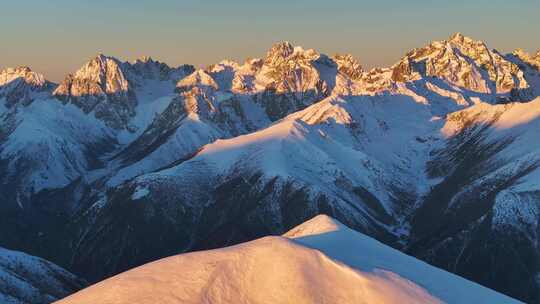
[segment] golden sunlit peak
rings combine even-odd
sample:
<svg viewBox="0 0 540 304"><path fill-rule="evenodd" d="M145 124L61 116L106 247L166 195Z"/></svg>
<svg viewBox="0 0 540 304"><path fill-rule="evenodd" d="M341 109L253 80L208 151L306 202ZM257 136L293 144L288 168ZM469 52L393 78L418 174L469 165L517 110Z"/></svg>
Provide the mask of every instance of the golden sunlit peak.
<svg viewBox="0 0 540 304"><path fill-rule="evenodd" d="M459 44L468 43L472 43L481 44L485 45L485 42L481 40L477 40L472 38L469 36L463 35L463 34L459 32L455 32L450 38L449 41L454 42Z"/></svg>
<svg viewBox="0 0 540 304"><path fill-rule="evenodd" d="M114 57L108 56L102 53L103 52L99 52L87 63L93 63L102 64L111 59L117 61Z"/></svg>
<svg viewBox="0 0 540 304"><path fill-rule="evenodd" d="M466 37L460 32L455 32L457 33L452 34L450 38L450 40L462 40Z"/></svg>
<svg viewBox="0 0 540 304"><path fill-rule="evenodd" d="M104 59L108 57L109 56L104 55L102 52L98 52L94 58L98 59L99 57L99 59L103 58Z"/></svg>
<svg viewBox="0 0 540 304"><path fill-rule="evenodd" d="M268 52L266 58L267 56L267 60L270 60L277 57L286 58L293 54L294 52L294 47L290 42L286 41L282 41L282 42L275 43Z"/></svg>

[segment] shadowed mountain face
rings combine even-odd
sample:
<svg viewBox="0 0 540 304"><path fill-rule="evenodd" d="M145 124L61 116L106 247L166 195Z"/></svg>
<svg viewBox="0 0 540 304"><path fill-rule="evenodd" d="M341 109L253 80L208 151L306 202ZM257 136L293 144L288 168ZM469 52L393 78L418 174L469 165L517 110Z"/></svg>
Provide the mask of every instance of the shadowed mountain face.
<svg viewBox="0 0 540 304"><path fill-rule="evenodd" d="M492 127L504 112L499 112L487 122L476 124L473 118L467 118L463 130L447 140L445 147L434 152L435 156L427 165L428 175L442 179L423 197L423 203L413 214L411 222L412 227L408 252L435 265L498 290L504 290L515 297L534 302L540 301L536 279L540 265L539 255L534 245L538 240L536 229L538 201L540 197L537 188L514 191L539 170L540 158L536 155L515 160L502 157L515 143L519 135L510 135L490 138Z"/></svg>
<svg viewBox="0 0 540 304"><path fill-rule="evenodd" d="M519 51L507 56L489 48L482 42L457 34L449 38L412 51L392 67L364 71L359 62L349 55L328 56L283 42L273 46L263 59L250 59L243 63L224 61L201 70L186 66L174 68L146 57L129 64L100 54L56 87L26 68L10 69L0 73L0 214L7 215L0 222L0 245L44 257L93 282L161 257L188 251L220 247L283 232L322 212L357 230L436 265L507 294L531 302L539 301L538 201L540 175L538 154L540 74L536 56Z"/></svg>
<svg viewBox="0 0 540 304"><path fill-rule="evenodd" d="M24 254L20 252L12 251L0 248L0 301L3 303L26 304L32 304L49 303L62 298L86 286L86 282L78 278L74 275L59 267L42 259Z"/></svg>

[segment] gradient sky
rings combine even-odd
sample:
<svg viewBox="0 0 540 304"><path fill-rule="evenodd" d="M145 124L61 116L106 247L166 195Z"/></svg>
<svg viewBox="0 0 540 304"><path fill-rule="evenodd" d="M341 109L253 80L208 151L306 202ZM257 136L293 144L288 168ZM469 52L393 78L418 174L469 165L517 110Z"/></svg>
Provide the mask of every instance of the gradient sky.
<svg viewBox="0 0 540 304"><path fill-rule="evenodd" d="M386 66L395 62L410 49L420 47L433 40L441 40L458 31L474 38L486 41L490 47L506 52L519 47L531 52L540 49L540 0L422 0L380 0L372 1L350 0L275 0L267 1L245 0L65 0L3 0L0 9L0 67L27 65L57 82L99 52L126 60L132 60L145 54L171 65L189 63L202 67L227 58L242 61L247 57L262 57L274 42L284 40L331 55L335 53L352 53L365 67Z"/></svg>

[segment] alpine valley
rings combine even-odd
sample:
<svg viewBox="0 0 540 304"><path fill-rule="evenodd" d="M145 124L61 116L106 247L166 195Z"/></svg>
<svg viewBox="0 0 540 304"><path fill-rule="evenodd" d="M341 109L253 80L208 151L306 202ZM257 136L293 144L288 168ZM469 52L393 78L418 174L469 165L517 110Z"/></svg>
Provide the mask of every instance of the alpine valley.
<svg viewBox="0 0 540 304"><path fill-rule="evenodd" d="M533 56L520 49L505 55L478 41L457 33L448 38L411 51L391 67L366 70L350 55L329 56L285 42L274 44L263 59L248 59L242 63L227 60L200 70L188 65L173 67L146 57L128 63L100 54L56 85L27 67L8 68L0 72L0 242L0 253L0 297L10 303L46 303L143 264L177 254L247 243L224 249L185 254L131 270L66 299L66 303L77 303L78 296L93 303L108 285L137 278L138 273L158 277L165 267L199 270L227 258L235 265L217 278L218 283L233 284L228 278L239 272L236 293L252 274L235 260L238 254L250 257L245 261L268 270L264 257L276 250L275 258L292 267L275 267L285 280L314 271L352 285L366 283L376 303L465 303L459 292L471 292L470 302L489 296L493 303L513 303L510 297L529 303L540 303L540 51ZM358 274L377 254L403 260L403 264L376 262L384 272ZM324 281L313 281L313 287L283 294L283 299L313 290L328 291ZM326 239L318 235L327 224L346 236ZM413 274L415 270L441 280L439 285ZM198 290L191 300L214 296L190 285ZM462 279L407 256L395 249L466 279ZM375 290L388 287L396 293L383 295ZM246 287L264 289L266 282ZM441 285L458 293L452 296ZM200 255L199 265L191 260ZM357 297L346 292L338 296Z"/></svg>

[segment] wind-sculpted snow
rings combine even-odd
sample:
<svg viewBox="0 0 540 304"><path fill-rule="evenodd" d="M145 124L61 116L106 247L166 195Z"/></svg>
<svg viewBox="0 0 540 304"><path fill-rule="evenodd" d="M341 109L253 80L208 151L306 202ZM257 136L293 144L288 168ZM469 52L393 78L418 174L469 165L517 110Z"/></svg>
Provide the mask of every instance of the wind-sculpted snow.
<svg viewBox="0 0 540 304"><path fill-rule="evenodd" d="M512 299L446 272L440 270L405 255L353 230L326 216L318 216L287 233L284 237L267 237L236 246L210 251L205 251L175 256L148 264L106 280L64 299L57 303L85 303L104 302L113 304L128 303L228 303L442 303L519 303Z"/></svg>

